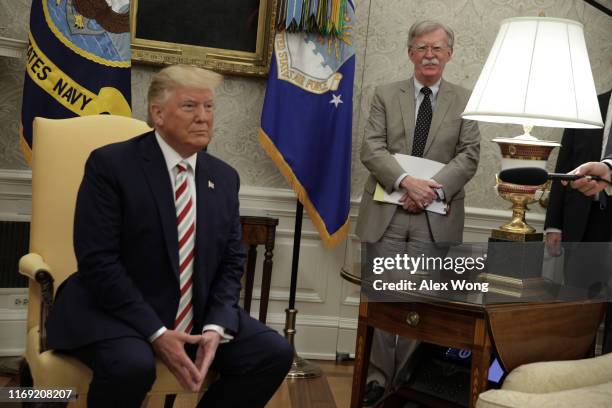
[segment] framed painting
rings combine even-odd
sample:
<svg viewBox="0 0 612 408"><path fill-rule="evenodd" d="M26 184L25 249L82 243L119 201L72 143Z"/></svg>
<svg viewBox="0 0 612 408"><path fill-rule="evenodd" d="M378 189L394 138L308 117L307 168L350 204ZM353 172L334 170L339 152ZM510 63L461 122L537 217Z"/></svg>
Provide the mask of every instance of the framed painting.
<svg viewBox="0 0 612 408"><path fill-rule="evenodd" d="M263 76L267 75L273 46L275 14L277 0L182 0L178 1L158 0L131 0L131 34L132 62L160 65L167 65L180 63L195 65L227 74Z"/></svg>

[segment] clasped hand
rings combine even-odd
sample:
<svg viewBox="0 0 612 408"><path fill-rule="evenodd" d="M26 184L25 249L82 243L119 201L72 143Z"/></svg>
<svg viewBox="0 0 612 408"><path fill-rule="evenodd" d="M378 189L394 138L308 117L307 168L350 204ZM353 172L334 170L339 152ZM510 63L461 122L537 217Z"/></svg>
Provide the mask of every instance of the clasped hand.
<svg viewBox="0 0 612 408"><path fill-rule="evenodd" d="M437 195L434 189L438 188L442 188L442 185L431 179L421 179L410 176L405 176L400 183L400 187L407 191L400 199L401 202L404 209L411 213L420 213L432 202L437 199Z"/></svg>
<svg viewBox="0 0 612 408"><path fill-rule="evenodd" d="M202 385L204 379L215 356L221 337L217 332L211 331L207 331L200 335L192 335L172 330L167 330L153 342L153 347L156 354L173 374L184 388L193 392L198 392ZM198 344L195 363L191 360L185 351L185 343L194 344Z"/></svg>

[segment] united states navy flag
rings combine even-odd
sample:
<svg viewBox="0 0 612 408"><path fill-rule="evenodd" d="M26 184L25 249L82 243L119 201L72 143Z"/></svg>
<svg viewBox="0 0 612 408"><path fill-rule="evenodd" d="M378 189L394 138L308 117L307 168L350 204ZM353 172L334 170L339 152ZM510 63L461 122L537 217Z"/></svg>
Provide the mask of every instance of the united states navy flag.
<svg viewBox="0 0 612 408"><path fill-rule="evenodd" d="M348 231L348 218L350 203L352 124L352 99L355 64L355 54L351 36L354 23L354 5L350 0L344 14L345 22L343 34L338 37L324 37L314 34L280 32L275 37L274 50L263 108L259 138L261 144L295 192L318 230L325 247L333 247L344 239Z"/></svg>
<svg viewBox="0 0 612 408"><path fill-rule="evenodd" d="M27 160L31 162L32 132L32 121L37 116L56 119L69 117L104 113L131 116L129 0L33 0L31 9L20 133L20 146Z"/></svg>

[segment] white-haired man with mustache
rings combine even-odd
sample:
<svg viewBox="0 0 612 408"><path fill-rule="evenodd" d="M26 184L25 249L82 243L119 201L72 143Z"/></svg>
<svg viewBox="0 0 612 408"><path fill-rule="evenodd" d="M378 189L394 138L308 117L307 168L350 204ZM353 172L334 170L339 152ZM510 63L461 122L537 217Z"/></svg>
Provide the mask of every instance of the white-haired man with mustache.
<svg viewBox="0 0 612 408"><path fill-rule="evenodd" d="M390 258L399 253L413 257L426 256L445 256L447 246L439 244L461 242L464 222L464 186L476 173L480 149L480 135L476 122L461 119L461 115L469 98L469 91L442 79L444 68L453 56L454 32L448 27L436 21L419 21L410 28L408 38L408 55L414 66L414 76L410 79L380 86L375 91L361 149L361 160L370 173L364 188L356 232L364 243L374 244ZM374 336L364 405L373 405L382 396L385 386L389 391L404 378L405 366L417 343L376 329ZM404 171L393 157L394 153L408 154L444 163L444 167L430 179L420 179ZM388 192L402 189L402 206L374 201L373 195L377 182ZM446 216L423 210L436 199L442 199L451 207Z"/></svg>

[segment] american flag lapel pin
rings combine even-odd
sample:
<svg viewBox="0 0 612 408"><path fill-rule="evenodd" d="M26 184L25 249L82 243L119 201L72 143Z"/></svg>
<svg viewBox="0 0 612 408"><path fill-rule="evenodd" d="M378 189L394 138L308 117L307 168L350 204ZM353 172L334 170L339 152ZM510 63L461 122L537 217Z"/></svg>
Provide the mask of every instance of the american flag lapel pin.
<svg viewBox="0 0 612 408"><path fill-rule="evenodd" d="M210 189L214 189L215 187L214 183L210 180L208 182L208 188Z"/></svg>

